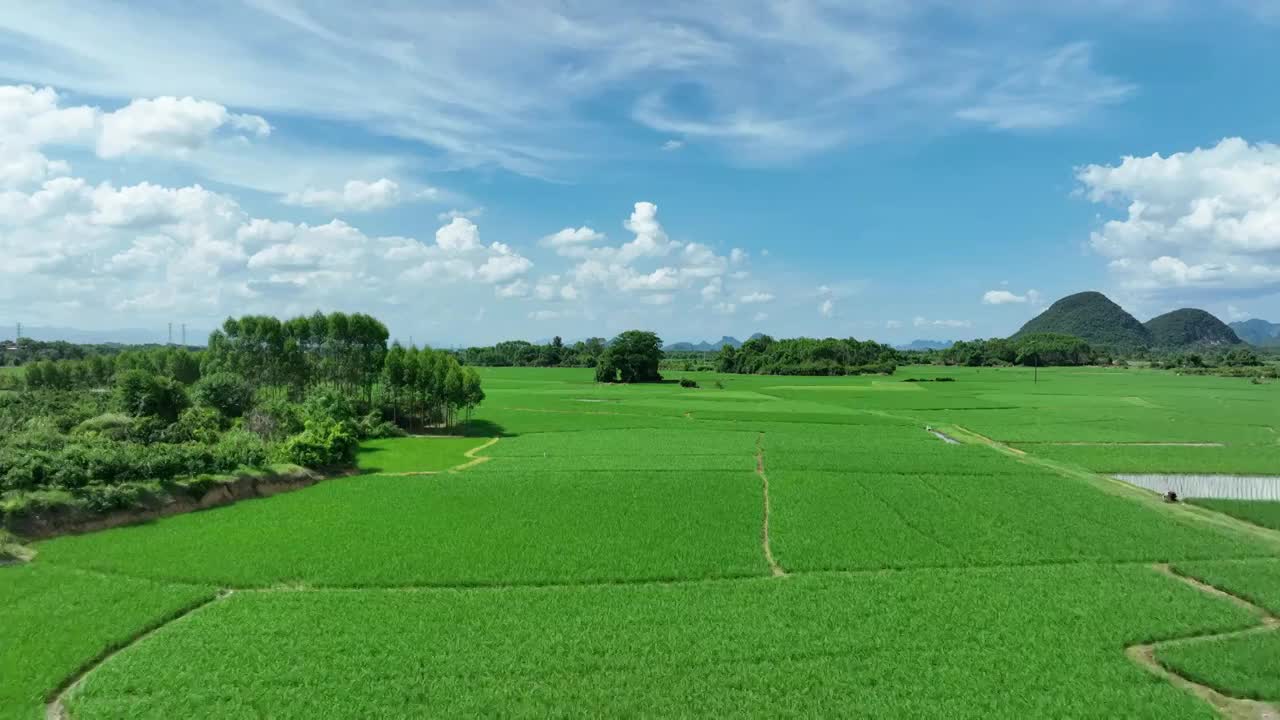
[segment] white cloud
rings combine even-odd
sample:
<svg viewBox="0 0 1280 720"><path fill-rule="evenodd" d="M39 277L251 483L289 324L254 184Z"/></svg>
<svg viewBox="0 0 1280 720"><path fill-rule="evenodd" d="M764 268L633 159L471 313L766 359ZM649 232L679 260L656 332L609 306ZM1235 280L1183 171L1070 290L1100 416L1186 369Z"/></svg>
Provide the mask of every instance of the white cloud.
<svg viewBox="0 0 1280 720"><path fill-rule="evenodd" d="M567 227L551 235L544 236L539 242L542 246L553 248L563 248L585 246L605 239L605 235L586 226L575 228Z"/></svg>
<svg viewBox="0 0 1280 720"><path fill-rule="evenodd" d="M972 322L967 320L939 319L931 320L921 316L918 316L913 319L913 326L920 328L927 327L954 328L968 328L972 326Z"/></svg>
<svg viewBox="0 0 1280 720"><path fill-rule="evenodd" d="M884 326L888 329L898 329L903 327L903 322L896 320L887 320Z"/></svg>
<svg viewBox="0 0 1280 720"><path fill-rule="evenodd" d="M825 318L830 318L834 316L836 308L835 303L831 298L826 299L819 305L818 310L820 315Z"/></svg>
<svg viewBox="0 0 1280 720"><path fill-rule="evenodd" d="M282 200L285 204L326 209L338 212L348 211L367 212L388 208L400 204L402 200L401 188L398 183L386 177L375 181L350 180L339 190L327 190L309 189L299 192L285 194Z"/></svg>
<svg viewBox="0 0 1280 720"><path fill-rule="evenodd" d="M477 225L467 218L454 218L447 224L438 229L435 234L436 245L443 250L450 253L465 253L481 247Z"/></svg>
<svg viewBox="0 0 1280 720"><path fill-rule="evenodd" d="M1133 85L1100 74L1093 68L1091 48L1087 43L1071 43L1055 50L1034 64L1021 63L1007 73L1004 78L982 95L976 104L959 109L955 115L961 119L984 123L999 129L1019 130L1053 128L1077 123L1102 106L1118 103L1128 98L1135 90Z"/></svg>
<svg viewBox="0 0 1280 720"><path fill-rule="evenodd" d="M499 285L495 286L495 293L498 298L518 298L527 296L529 293L529 287L528 283L522 280L517 280L506 285Z"/></svg>
<svg viewBox="0 0 1280 720"><path fill-rule="evenodd" d="M748 253L744 250L736 247L731 249L729 257L730 263L733 265L740 265L746 262L748 258Z"/></svg>
<svg viewBox="0 0 1280 720"><path fill-rule="evenodd" d="M261 116L234 114L218 103L187 97L162 96L152 99L135 99L124 108L101 115L101 130L97 143L97 154L106 159L135 154L158 154L171 153L182 155L198 149L213 139L216 132L225 128L242 137L264 137L271 133L271 126Z"/></svg>
<svg viewBox="0 0 1280 720"><path fill-rule="evenodd" d="M753 317L753 322L761 322L767 320L769 316L766 312L757 312Z"/></svg>
<svg viewBox="0 0 1280 720"><path fill-rule="evenodd" d="M437 219L442 222L448 221L457 218L464 218L474 220L482 216L484 212L484 208L480 207L476 207L468 210L451 209L437 214Z"/></svg>
<svg viewBox="0 0 1280 720"><path fill-rule="evenodd" d="M1235 322L1247 320L1251 318L1252 314L1246 310L1242 310L1233 305L1227 305L1227 314L1229 322Z"/></svg>
<svg viewBox="0 0 1280 720"><path fill-rule="evenodd" d="M684 145L683 141L675 139L669 139L662 144L661 149L668 152L681 149Z"/></svg>
<svg viewBox="0 0 1280 720"><path fill-rule="evenodd" d="M534 320L539 321L554 320L562 317L562 313L558 311L542 309L528 313L528 318Z"/></svg>
<svg viewBox="0 0 1280 720"><path fill-rule="evenodd" d="M1007 290L996 290L988 291L983 295L982 300L983 304L993 305L1014 304L1027 304L1025 303L1037 304L1040 302L1041 296L1037 290L1032 289L1027 291L1025 294L1019 295Z"/></svg>
<svg viewBox="0 0 1280 720"><path fill-rule="evenodd" d="M1263 143L1252 145L1239 138L1227 138L1212 147L1176 153L1169 156L1126 157L1117 165L1088 165L1076 171L1084 195L1093 202L1124 205L1125 217L1106 221L1090 238L1091 249L1110 260L1110 267L1131 291L1157 293L1180 289L1224 294L1280 290L1280 146Z"/></svg>
<svg viewBox="0 0 1280 720"><path fill-rule="evenodd" d="M662 1L624 8L608 4L481 1L445 16L432 6L378 6L376 12L348 3L259 2L226 4L194 24L181 8L87 2L74 18L56 4L32 2L0 19L0 30L24 43L0 61L0 76L55 80L71 91L95 97L152 97L181 91L274 116L315 117L428 145L446 166L495 165L521 173L546 176L625 143L589 110L611 102L667 137L657 148L651 138L629 140L631 151L656 153L692 138L705 138L742 162L794 163L795 153L815 152L920 124L950 130L957 112L1000 128L1078 118L1082 109L1111 101L1120 83L1093 69L1076 47L1050 48L1034 40L1060 34L1058 12L1027 3L983 2L943 9L878 2L741 2L730 7ZM1112 1L1085 4L1116 24L1148 14L1137 8L1123 14ZM232 116L227 129L250 135L259 130L250 116ZM697 104L672 102L679 95L699 97Z"/></svg>
<svg viewBox="0 0 1280 720"><path fill-rule="evenodd" d="M766 292L757 291L743 296L739 298L739 302L746 304L751 304L766 303L771 301L775 298L773 294Z"/></svg>
<svg viewBox="0 0 1280 720"><path fill-rule="evenodd" d="M528 271L534 265L531 261L519 255L503 254L490 258L483 263L477 271L477 275L483 280L490 283L501 283L506 282Z"/></svg>

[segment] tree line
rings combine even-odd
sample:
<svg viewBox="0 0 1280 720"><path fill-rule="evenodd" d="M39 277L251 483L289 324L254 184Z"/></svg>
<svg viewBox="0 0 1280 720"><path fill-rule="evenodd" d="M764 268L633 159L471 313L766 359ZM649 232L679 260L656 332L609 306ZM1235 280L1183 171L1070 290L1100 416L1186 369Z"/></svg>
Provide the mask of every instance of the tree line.
<svg viewBox="0 0 1280 720"><path fill-rule="evenodd" d="M596 367L600 358L604 353L607 343L604 338L594 337L565 346L560 336L556 336L548 344L539 344L521 340L504 341L491 346L470 347L454 352L462 364L470 366L509 367L572 367L585 368Z"/></svg>
<svg viewBox="0 0 1280 720"><path fill-rule="evenodd" d="M1010 338L996 338L957 342L950 347L937 353L936 360L946 365L969 366L1018 365L1031 366L1078 366L1110 361L1110 354L1094 348L1081 338L1070 335L1051 333L1034 333Z"/></svg>
<svg viewBox="0 0 1280 720"><path fill-rule="evenodd" d="M894 348L871 340L798 338L777 340L767 335L761 335L746 341L738 349L726 344L717 355L716 367L719 372L753 374L833 376L868 374L893 374L903 356Z"/></svg>

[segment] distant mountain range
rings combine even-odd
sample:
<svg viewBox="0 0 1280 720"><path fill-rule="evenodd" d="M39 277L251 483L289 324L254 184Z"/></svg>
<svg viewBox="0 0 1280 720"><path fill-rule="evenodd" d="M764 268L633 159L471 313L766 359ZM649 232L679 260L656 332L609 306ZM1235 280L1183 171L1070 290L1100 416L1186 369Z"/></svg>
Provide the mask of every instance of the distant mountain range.
<svg viewBox="0 0 1280 720"><path fill-rule="evenodd" d="M686 341L671 343L664 346L664 351L673 352L717 352L725 346L740 348L744 342L730 336L722 336L719 341L712 342L704 341L695 343ZM762 333L755 333L748 339L754 339L763 335Z"/></svg>
<svg viewBox="0 0 1280 720"><path fill-rule="evenodd" d="M1231 323L1230 327L1242 340L1253 345L1262 347L1271 346L1280 346L1280 323L1274 323L1259 319L1251 319L1244 321Z"/></svg>
<svg viewBox="0 0 1280 720"><path fill-rule="evenodd" d="M1174 310L1142 323L1100 292L1088 291L1064 297L1027 323L1015 334L1014 338L1036 333L1056 333L1079 337L1098 347L1126 350L1153 348L1171 350L1239 345L1243 342L1234 329L1204 310L1192 308Z"/></svg>
<svg viewBox="0 0 1280 720"><path fill-rule="evenodd" d="M944 350L949 348L955 344L955 340L937 340L917 339L908 343L895 346L895 349L903 351L916 351L939 350Z"/></svg>
<svg viewBox="0 0 1280 720"><path fill-rule="evenodd" d="M168 329L164 326L149 329L135 328L88 330L73 328L45 326L22 326L22 336L41 341L63 341L80 344L120 344L129 345L152 344L164 344L168 339ZM207 341L210 331L206 329L196 329L187 327L186 338L189 345L203 346ZM16 327L10 326L0 330L0 339L15 339ZM182 340L180 325L174 324L172 341L179 344Z"/></svg>

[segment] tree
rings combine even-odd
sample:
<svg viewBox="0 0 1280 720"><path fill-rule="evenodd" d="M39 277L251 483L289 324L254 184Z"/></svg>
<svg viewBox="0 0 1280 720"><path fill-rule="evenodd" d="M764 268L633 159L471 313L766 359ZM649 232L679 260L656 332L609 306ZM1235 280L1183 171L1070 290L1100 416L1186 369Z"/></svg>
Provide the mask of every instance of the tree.
<svg viewBox="0 0 1280 720"><path fill-rule="evenodd" d="M175 422L180 412L188 406L188 400L182 385L172 380L141 369L127 371L117 375L115 389L116 401L121 410L132 415L142 417L155 417L169 423Z"/></svg>
<svg viewBox="0 0 1280 720"><path fill-rule="evenodd" d="M599 362L603 369L615 368L619 380L624 383L645 382L656 382L662 379L658 371L659 364L663 355L661 339L654 332L631 330L622 333L606 348ZM612 381L607 379L601 380L602 373L598 370L596 379L607 382Z"/></svg>
<svg viewBox="0 0 1280 720"><path fill-rule="evenodd" d="M224 417L229 419L243 416L251 408L253 397L253 390L240 376L229 372L217 372L203 378L192 387L192 397L197 405L212 408Z"/></svg>
<svg viewBox="0 0 1280 720"><path fill-rule="evenodd" d="M443 395L445 408L446 426L452 426L452 417L457 408L463 407L465 403L465 390L463 376L459 366L454 362L446 372Z"/></svg>

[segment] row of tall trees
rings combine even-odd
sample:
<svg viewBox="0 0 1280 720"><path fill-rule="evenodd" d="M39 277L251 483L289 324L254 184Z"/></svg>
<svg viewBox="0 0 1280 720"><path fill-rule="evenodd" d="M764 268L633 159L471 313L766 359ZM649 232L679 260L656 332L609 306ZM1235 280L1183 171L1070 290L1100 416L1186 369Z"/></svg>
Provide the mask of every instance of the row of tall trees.
<svg viewBox="0 0 1280 720"><path fill-rule="evenodd" d="M390 405L394 421L400 424L423 426L435 424L450 426L454 423L458 412L470 413L485 397L477 371L470 367L463 367L453 355L447 352L415 347L405 348L395 342L386 354L381 377L383 400Z"/></svg>
<svg viewBox="0 0 1280 720"><path fill-rule="evenodd" d="M359 313L349 314L338 312L327 314L317 313L284 321L270 316L247 316L227 319L221 328L211 334L204 364L206 372L232 372L241 376L256 389L267 387L284 388L292 398L319 385L372 402L375 384L381 379L389 334L385 325L371 316Z"/></svg>
<svg viewBox="0 0 1280 720"><path fill-rule="evenodd" d="M850 375L874 373L894 373L901 355L890 346L868 340L826 338L822 339L802 338L776 340L766 334L745 341L739 349L726 345L721 350L716 361L717 371L731 373L790 375Z"/></svg>

